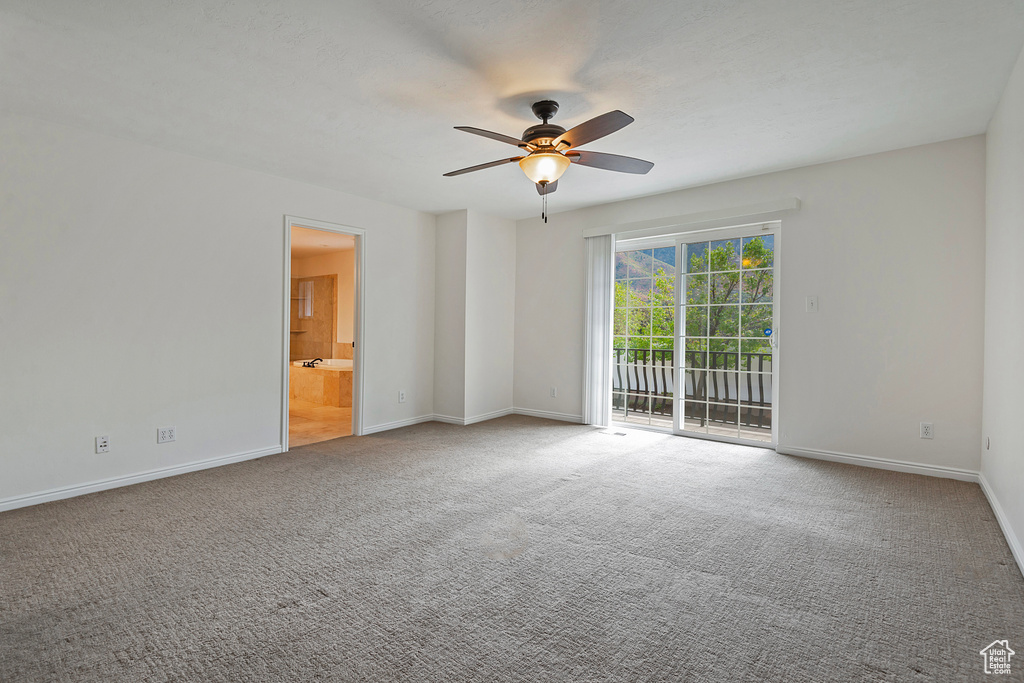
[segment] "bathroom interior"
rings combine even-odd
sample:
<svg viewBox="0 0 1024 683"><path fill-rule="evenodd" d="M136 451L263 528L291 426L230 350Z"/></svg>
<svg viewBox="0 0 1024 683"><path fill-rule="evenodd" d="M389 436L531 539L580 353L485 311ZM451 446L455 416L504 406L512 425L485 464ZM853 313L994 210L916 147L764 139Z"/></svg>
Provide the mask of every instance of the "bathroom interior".
<svg viewBox="0 0 1024 683"><path fill-rule="evenodd" d="M289 448L352 435L355 287L355 240L354 236L298 227L291 227L291 281L289 347Z"/></svg>

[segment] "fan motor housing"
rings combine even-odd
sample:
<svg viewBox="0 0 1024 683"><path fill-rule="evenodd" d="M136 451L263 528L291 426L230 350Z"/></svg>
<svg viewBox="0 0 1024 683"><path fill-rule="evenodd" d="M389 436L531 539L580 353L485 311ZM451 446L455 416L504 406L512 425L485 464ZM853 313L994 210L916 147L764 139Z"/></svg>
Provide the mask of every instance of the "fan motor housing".
<svg viewBox="0 0 1024 683"><path fill-rule="evenodd" d="M543 123L529 127L525 130L521 138L524 142L539 146L549 146L554 139L566 132L564 128L555 124Z"/></svg>

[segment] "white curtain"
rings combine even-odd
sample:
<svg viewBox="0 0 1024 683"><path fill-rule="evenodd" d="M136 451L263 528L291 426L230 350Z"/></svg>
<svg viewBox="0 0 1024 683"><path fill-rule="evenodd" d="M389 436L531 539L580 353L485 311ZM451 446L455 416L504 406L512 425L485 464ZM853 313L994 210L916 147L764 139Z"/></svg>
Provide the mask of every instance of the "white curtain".
<svg viewBox="0 0 1024 683"><path fill-rule="evenodd" d="M585 354L583 407L583 420L586 425L609 426L611 414L612 335L614 263L614 238L612 234L585 238L586 272Z"/></svg>

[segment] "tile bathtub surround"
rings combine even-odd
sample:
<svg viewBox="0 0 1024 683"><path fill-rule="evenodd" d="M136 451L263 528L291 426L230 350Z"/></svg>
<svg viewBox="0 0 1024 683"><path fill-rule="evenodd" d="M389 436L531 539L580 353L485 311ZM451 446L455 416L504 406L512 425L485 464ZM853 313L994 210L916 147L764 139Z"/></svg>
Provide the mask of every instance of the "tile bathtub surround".
<svg viewBox="0 0 1024 683"><path fill-rule="evenodd" d="M344 407L352 407L352 370L313 368L305 368L292 365L289 369L289 398L325 406Z"/></svg>

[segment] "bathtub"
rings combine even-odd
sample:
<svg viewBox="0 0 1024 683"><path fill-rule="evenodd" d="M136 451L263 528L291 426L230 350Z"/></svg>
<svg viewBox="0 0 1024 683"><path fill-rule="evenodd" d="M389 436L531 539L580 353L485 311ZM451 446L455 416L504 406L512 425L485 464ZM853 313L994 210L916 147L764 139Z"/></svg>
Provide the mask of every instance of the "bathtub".
<svg viewBox="0 0 1024 683"><path fill-rule="evenodd" d="M353 363L352 359L325 359L322 361L318 361L315 367L319 369L348 370L352 370L353 366L352 363ZM291 365L301 367L305 363L312 361L313 359L301 360L293 361Z"/></svg>
<svg viewBox="0 0 1024 683"><path fill-rule="evenodd" d="M345 407L352 407L352 384L353 368L351 359L326 359L312 368L301 366L306 360L291 361L289 368L289 394L291 398L328 406Z"/></svg>

